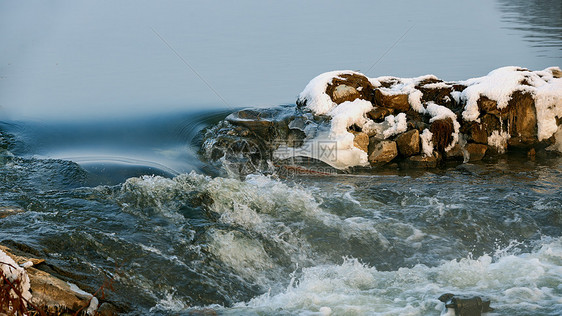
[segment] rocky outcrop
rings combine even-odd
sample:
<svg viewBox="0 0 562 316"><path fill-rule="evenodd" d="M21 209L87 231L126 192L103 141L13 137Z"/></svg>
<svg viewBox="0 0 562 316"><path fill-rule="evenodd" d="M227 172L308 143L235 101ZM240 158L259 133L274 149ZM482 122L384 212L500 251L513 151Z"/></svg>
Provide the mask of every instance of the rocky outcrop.
<svg viewBox="0 0 562 316"><path fill-rule="evenodd" d="M559 68L553 67L538 72L516 67L504 67L491 72L486 76L458 82L446 82L430 75L416 78L400 78L392 77L368 78L360 73L349 71L324 73L313 79L299 96L296 106L287 106L261 110L243 110L232 114L221 124L207 133L204 148L206 153L227 137L250 138L259 146L259 157L278 162L299 156L322 161L339 169L356 166L378 166L397 161L400 166L432 168L446 161L468 162L519 150L528 151L531 158L537 153L553 147L562 124L562 81Z"/></svg>
<svg viewBox="0 0 562 316"><path fill-rule="evenodd" d="M25 297L28 302L27 309L37 313L40 311L50 315L57 315L65 313L76 313L92 315L99 314L100 310L98 308L99 303L98 299L91 294L83 291L73 284L64 281L46 272L40 270L36 267L45 263L45 260L16 255L10 248L0 245L0 251L8 256L12 259L14 264L21 268L30 282L30 297ZM105 302L102 311L104 315L117 315L116 309L112 304Z"/></svg>

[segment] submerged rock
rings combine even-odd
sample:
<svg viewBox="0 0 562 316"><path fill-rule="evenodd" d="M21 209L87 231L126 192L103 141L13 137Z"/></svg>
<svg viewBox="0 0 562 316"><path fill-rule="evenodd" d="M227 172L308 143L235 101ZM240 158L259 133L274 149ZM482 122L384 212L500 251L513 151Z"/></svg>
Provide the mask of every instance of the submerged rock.
<svg viewBox="0 0 562 316"><path fill-rule="evenodd" d="M237 150L245 156L247 161L272 160L276 164L299 157L319 160L339 169L356 166L380 165L391 162L400 162L399 166L433 168L445 159L465 162L482 160L491 155L508 153L513 149L534 150L533 158L546 148L562 148L562 133L556 133L562 123L562 81L559 68L553 67L540 71L531 71L516 67L503 67L490 72L487 76L456 82L446 82L431 75L414 78L379 77L372 79L354 71L338 71L321 74L310 81L298 98L296 106L242 110L229 115L225 121L209 131L205 138L204 151L211 160L228 157L239 142L257 144L258 150Z"/></svg>

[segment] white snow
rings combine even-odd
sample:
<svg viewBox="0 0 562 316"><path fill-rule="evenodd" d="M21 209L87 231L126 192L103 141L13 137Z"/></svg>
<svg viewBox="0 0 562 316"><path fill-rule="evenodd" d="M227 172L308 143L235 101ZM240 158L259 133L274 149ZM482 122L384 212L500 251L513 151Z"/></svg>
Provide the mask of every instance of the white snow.
<svg viewBox="0 0 562 316"><path fill-rule="evenodd" d="M344 70L342 71L332 71L321 74L311 80L299 95L298 99L301 101L306 101L306 108L316 115L322 115L327 113L333 109L336 105L326 93L327 86L332 82L333 78L346 74L357 74L362 75L360 73L348 70Z"/></svg>
<svg viewBox="0 0 562 316"><path fill-rule="evenodd" d="M86 311L87 315L92 315L96 313L97 309L98 309L99 301L96 297L89 293L82 290L76 285L72 283L68 282L67 283L71 290L79 294L83 295L87 297L91 297L90 303Z"/></svg>
<svg viewBox="0 0 562 316"><path fill-rule="evenodd" d="M18 266L16 262L4 252L0 249L0 267L3 273L10 282L14 282L16 280L20 280L20 286L18 289L22 295L25 300L30 301L32 296L30 292L30 281L27 273L24 268ZM13 298L17 298L17 294L11 289L10 294ZM4 281L0 280L0 285Z"/></svg>
<svg viewBox="0 0 562 316"><path fill-rule="evenodd" d="M556 70L560 71L560 68L547 68L544 72L544 79L548 80L548 84L544 84L536 88L536 93L535 102L538 125L537 123L538 130L537 135L539 140L543 140L549 138L557 131L558 127L556 123L556 117L561 118L562 116L562 78L552 78L552 71Z"/></svg>
<svg viewBox="0 0 562 316"><path fill-rule="evenodd" d="M426 107L425 112L431 116L430 123L436 120L446 119L448 118L452 120L454 127L453 137L453 141L445 148L445 151L450 151L457 143L459 139L459 134L460 124L457 120L457 116L448 108L444 106L439 105L433 102L428 102Z"/></svg>
<svg viewBox="0 0 562 316"><path fill-rule="evenodd" d="M398 115L394 116L395 115L390 115L385 118L385 123L387 123L389 127L384 130L383 131L383 135L385 139L389 138L391 136L399 134L404 132L407 131L407 123L406 114L404 113L399 113Z"/></svg>
<svg viewBox="0 0 562 316"><path fill-rule="evenodd" d="M372 121L366 118L366 113L370 111L373 107L369 101L359 99L355 99L357 100L344 102L336 106L325 114L332 117L329 126L319 126L315 137L311 139L306 139L303 145L299 148L295 149L291 149L285 146L280 146L274 153L275 158L286 159L295 156L311 157L319 160L339 169L344 169L351 166L364 166L368 165L368 157L366 152L354 146L354 135L348 131L349 126L356 125L361 128L367 123Z"/></svg>
<svg viewBox="0 0 562 316"><path fill-rule="evenodd" d="M504 153L506 148L507 148L507 143L510 138L509 132L496 130L492 132L492 133L488 138L488 145L492 146L492 147L496 148L499 153Z"/></svg>
<svg viewBox="0 0 562 316"><path fill-rule="evenodd" d="M428 129L424 129L424 130L420 136L420 138L422 146L422 150L424 157L428 157L433 156L433 151L434 145L432 141L433 133L431 133Z"/></svg>

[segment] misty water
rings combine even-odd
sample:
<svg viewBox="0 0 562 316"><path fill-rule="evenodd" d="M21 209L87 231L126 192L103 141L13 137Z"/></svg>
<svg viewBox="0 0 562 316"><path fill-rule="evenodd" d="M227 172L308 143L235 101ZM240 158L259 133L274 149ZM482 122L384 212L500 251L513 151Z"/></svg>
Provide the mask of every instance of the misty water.
<svg viewBox="0 0 562 316"><path fill-rule="evenodd" d="M525 154L496 158L473 164L454 165L432 170L397 170L312 176L249 175L244 178L232 177L227 167L209 163L199 154L204 131L238 108L294 104L297 95L318 73L340 69L358 70L369 76L389 75L407 77L432 74L449 81L481 76L498 67L516 65L535 70L562 65L562 4L558 1L480 1L468 2L425 1L324 3L319 1L204 3L178 2L140 3L136 1L88 3L36 2L0 3L0 207L21 208L24 212L0 219L0 243L48 261L42 268L92 294L108 278L115 278L114 289L104 298L128 314L185 314L214 311L226 315L439 315L444 308L438 297L445 292L491 299L496 315L560 315L562 304L562 158L551 157L529 161Z"/></svg>

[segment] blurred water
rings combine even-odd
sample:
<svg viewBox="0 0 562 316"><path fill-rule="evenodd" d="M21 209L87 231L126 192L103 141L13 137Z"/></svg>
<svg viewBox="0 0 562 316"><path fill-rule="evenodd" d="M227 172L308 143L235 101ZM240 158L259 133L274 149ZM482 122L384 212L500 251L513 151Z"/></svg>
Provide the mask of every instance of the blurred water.
<svg viewBox="0 0 562 316"><path fill-rule="evenodd" d="M483 75L500 66L518 65L532 69L543 69L560 63L560 1L516 2L479 0L466 2L408 0L396 2L354 1L343 3L327 3L320 1L263 2L259 1L225 2L166 1L157 3L145 1L48 2L34 1L0 3L0 108L2 117L45 120L124 116L206 107L267 106L294 102L296 96L311 78L324 71L340 69L360 70L370 76L389 75L408 77L432 73L447 80L459 80ZM190 65L185 65L175 52Z"/></svg>

